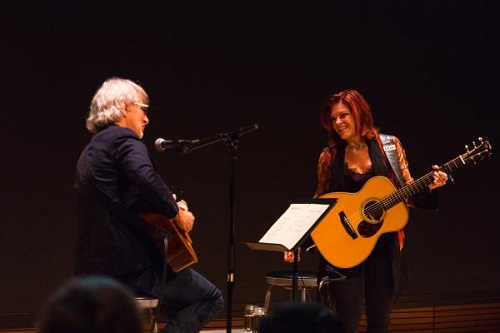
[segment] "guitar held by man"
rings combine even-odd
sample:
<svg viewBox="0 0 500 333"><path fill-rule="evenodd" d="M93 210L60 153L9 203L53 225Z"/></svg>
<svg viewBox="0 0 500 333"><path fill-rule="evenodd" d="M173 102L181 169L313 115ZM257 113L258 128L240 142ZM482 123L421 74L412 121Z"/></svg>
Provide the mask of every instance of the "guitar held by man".
<svg viewBox="0 0 500 333"><path fill-rule="evenodd" d="M169 234L167 255L166 261L174 272L178 272L198 262L198 259L195 251L192 245L192 240L188 232L181 229L179 227L174 220L170 219L163 214L153 213L141 213L140 215L142 219L164 231L167 234Z"/></svg>

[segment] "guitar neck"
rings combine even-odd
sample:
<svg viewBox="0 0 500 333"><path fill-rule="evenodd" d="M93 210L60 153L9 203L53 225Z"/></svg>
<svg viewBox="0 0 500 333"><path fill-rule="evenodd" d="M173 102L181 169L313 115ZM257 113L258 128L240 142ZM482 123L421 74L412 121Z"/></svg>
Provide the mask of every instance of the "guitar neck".
<svg viewBox="0 0 500 333"><path fill-rule="evenodd" d="M405 185L400 189L389 195L380 201L384 209L388 209L394 206L399 203L408 199L414 195L421 192L426 189L428 185L432 183L434 179L433 174L435 170L433 170L411 183ZM460 155L454 159L442 165L441 169L449 174L457 169L461 166L472 160L465 159Z"/></svg>

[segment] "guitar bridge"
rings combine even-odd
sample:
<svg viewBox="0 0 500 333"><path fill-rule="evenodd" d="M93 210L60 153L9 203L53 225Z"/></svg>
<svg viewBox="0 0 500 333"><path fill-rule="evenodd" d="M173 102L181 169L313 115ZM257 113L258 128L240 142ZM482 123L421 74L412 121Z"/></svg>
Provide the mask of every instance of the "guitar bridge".
<svg viewBox="0 0 500 333"><path fill-rule="evenodd" d="M340 212L339 213L339 217L343 227L344 227L345 230L353 240L359 237L348 220L344 212L342 211Z"/></svg>

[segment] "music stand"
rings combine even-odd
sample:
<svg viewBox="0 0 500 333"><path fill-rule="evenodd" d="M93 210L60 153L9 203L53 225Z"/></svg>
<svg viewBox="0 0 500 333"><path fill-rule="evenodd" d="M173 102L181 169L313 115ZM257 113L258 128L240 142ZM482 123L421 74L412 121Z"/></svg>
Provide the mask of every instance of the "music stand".
<svg viewBox="0 0 500 333"><path fill-rule="evenodd" d="M250 249L255 250L275 251L279 252L290 251L294 251L292 289L292 301L296 299L297 280L298 260L298 252L300 247L314 229L333 207L338 199L335 198L308 198L295 200L258 242L244 242Z"/></svg>

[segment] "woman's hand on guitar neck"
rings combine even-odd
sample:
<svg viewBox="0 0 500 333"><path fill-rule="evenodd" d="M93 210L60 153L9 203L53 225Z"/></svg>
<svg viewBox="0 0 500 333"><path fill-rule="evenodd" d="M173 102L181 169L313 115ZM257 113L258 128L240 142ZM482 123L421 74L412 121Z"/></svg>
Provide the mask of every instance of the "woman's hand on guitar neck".
<svg viewBox="0 0 500 333"><path fill-rule="evenodd" d="M441 171L439 166L437 165L433 165L432 168L434 170L433 174L433 178L434 178L432 183L428 185L429 190L431 191L446 184L449 178L447 174L445 172Z"/></svg>

